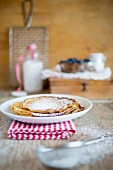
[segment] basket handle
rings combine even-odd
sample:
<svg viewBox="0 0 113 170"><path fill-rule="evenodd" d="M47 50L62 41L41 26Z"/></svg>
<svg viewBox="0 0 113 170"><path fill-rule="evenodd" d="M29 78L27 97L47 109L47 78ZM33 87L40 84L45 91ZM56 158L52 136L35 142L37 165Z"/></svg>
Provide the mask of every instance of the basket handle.
<svg viewBox="0 0 113 170"><path fill-rule="evenodd" d="M29 28L31 26L33 14L34 6L33 0L23 0L22 3L22 9L25 22L25 27ZM26 2L29 2L30 4L30 8L28 13L27 15L26 6Z"/></svg>

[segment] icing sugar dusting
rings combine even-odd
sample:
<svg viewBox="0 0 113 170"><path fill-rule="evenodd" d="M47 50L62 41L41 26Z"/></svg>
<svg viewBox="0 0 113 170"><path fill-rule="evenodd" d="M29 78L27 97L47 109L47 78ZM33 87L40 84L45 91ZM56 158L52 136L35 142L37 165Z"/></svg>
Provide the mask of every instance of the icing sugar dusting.
<svg viewBox="0 0 113 170"><path fill-rule="evenodd" d="M29 104L29 109L34 110L43 110L41 111L47 110L51 110L49 109L55 110L59 110L64 108L68 105L66 104L72 104L73 101L68 99L64 99L52 98L43 98L41 99Z"/></svg>
<svg viewBox="0 0 113 170"><path fill-rule="evenodd" d="M111 135L111 132L108 130L101 127L102 126L95 125L91 124L93 125L88 125L80 127L79 128L79 133L82 134L82 138L83 137L87 136L88 139L88 135L91 139L95 139L95 137L100 137L106 135Z"/></svg>

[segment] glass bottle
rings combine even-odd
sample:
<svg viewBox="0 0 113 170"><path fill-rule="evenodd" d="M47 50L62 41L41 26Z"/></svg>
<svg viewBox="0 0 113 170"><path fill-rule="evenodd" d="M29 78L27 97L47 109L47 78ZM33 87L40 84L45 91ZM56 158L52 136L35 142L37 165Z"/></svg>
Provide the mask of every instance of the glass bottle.
<svg viewBox="0 0 113 170"><path fill-rule="evenodd" d="M37 93L41 91L43 87L43 84L41 76L43 68L43 63L44 62L40 61L39 56L39 52L37 50L36 46L34 44L30 44L27 48L26 58L23 64L23 82L24 90L29 93Z"/></svg>

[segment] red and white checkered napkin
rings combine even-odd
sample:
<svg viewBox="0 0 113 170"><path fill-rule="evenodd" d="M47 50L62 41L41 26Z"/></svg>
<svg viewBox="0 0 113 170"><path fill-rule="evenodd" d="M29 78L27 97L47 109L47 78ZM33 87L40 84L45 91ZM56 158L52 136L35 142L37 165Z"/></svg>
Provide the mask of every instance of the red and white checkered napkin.
<svg viewBox="0 0 113 170"><path fill-rule="evenodd" d="M28 139L34 140L38 140L55 139L64 139L69 138L70 135L75 134L76 134L76 128L75 124L71 121L64 122L51 124L32 124L24 123L16 121L13 121L8 130L8 137L12 139L21 139L21 140L25 139L30 140Z"/></svg>

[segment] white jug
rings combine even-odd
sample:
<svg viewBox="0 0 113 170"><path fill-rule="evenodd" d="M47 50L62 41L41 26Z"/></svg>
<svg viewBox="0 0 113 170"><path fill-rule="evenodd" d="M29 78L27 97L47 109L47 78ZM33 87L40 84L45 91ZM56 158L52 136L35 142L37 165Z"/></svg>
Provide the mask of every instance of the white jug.
<svg viewBox="0 0 113 170"><path fill-rule="evenodd" d="M105 65L106 57L103 53L93 53L89 55L89 61L87 65L87 68L92 71L100 72L104 70Z"/></svg>

